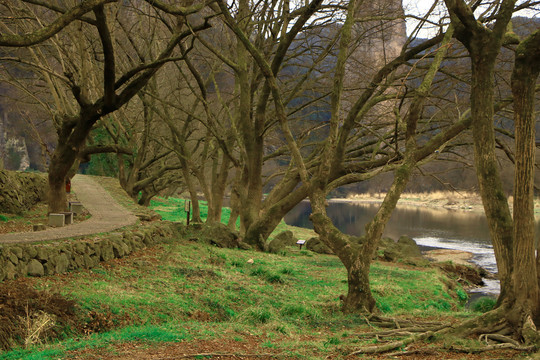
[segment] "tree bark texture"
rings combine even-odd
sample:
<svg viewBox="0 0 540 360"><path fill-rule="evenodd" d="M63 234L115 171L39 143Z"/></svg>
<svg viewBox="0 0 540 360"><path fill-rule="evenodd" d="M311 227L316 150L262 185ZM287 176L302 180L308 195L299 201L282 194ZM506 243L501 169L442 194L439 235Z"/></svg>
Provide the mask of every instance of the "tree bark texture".
<svg viewBox="0 0 540 360"><path fill-rule="evenodd" d="M471 108L476 170L483 203L488 222L496 257L501 285L501 292L497 303L498 309L482 319L491 319L490 330L500 323L527 344L540 345L540 335L533 321L535 316L538 325L539 295L534 243L534 226L533 193L535 138L534 131L534 87L538 76L540 39L537 32L518 45L512 80L512 91L514 99L514 114L516 141L516 159L514 199L514 219L512 219L501 182L495 152L494 117L494 86L493 82L495 62L501 47L515 4L514 0L503 0L497 10L495 24L489 29L478 22L469 7L461 0L445 0L451 15L452 23L460 30L456 36L469 50L472 66Z"/></svg>
<svg viewBox="0 0 540 360"><path fill-rule="evenodd" d="M495 151L494 112L494 67L502 45L507 26L511 18L515 0L504 0L499 8L497 21L491 30L477 21L471 8L462 0L444 0L451 15L451 20L456 30L456 36L468 50L470 55L472 72L471 83L471 112L476 172L481 196L489 227L498 267L501 289L498 304L500 304L509 291L513 260L513 223L506 196L503 189Z"/></svg>
<svg viewBox="0 0 540 360"><path fill-rule="evenodd" d="M347 313L371 313L375 308L376 303L371 292L369 280L369 270L371 259L366 262L363 256L360 257L362 245L351 242L348 236L344 234L336 228L326 213L326 193L321 189L311 189L310 196L312 211L310 218L314 224L314 229L324 243L336 254L347 270L348 288L348 293L343 299L342 310Z"/></svg>
<svg viewBox="0 0 540 360"><path fill-rule="evenodd" d="M534 110L535 88L540 69L540 29L521 43L516 50L516 57L511 82L514 99L514 112L516 156L513 211L514 225L514 253L513 294L515 298L514 308L520 308L523 313L531 315L536 319L536 324L540 325L539 318L540 304L537 262L538 254L535 259L534 191L535 145L535 114Z"/></svg>

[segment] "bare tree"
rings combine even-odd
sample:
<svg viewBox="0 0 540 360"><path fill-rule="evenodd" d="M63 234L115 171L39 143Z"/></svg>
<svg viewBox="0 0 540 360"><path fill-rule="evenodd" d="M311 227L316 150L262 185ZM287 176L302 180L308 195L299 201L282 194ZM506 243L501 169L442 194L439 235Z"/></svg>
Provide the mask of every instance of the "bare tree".
<svg viewBox="0 0 540 360"><path fill-rule="evenodd" d="M102 3L93 7L93 17L83 17L80 24L88 28L88 33L95 36L86 43L88 47L79 49L81 57L93 52L98 60L99 65L94 68L102 75L94 84L86 82L88 69L88 62L75 60L60 63L67 74L62 80L67 83L72 95L70 106L73 110L65 112L63 106L58 106L54 117L58 135L58 144L51 158L49 169L49 182L50 190L49 211L60 211L66 207L64 185L65 179L84 146L90 132L99 119L119 109L138 93L164 64L183 57L175 53L175 48L182 40L191 36L192 32L209 27L204 21L191 28L186 27L185 16L179 15L173 29L164 34L168 40L159 44L161 48L155 50L156 55L127 69L121 69L118 65L118 45L113 38L119 34L114 33L115 21L108 18L113 15L121 16L115 11L107 11ZM136 3L132 9L138 11L143 8L143 3ZM118 4L116 8L120 13L128 8ZM57 5L52 9L56 12L67 12ZM147 5L145 11L153 11L152 5ZM185 14L189 14L190 10L179 7ZM96 44L101 44L101 49L96 48ZM50 9L52 5L43 5ZM97 64L91 58L92 65Z"/></svg>

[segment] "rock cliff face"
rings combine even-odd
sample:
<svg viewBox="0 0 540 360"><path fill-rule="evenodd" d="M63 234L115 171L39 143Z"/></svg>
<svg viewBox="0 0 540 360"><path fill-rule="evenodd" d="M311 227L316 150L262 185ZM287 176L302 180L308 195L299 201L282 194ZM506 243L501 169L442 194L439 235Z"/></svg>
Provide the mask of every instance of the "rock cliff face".
<svg viewBox="0 0 540 360"><path fill-rule="evenodd" d="M354 43L350 50L350 54L346 64L345 91L346 100L345 104L345 111L351 106L368 83L369 79L383 66L394 59L400 52L407 39L406 28L404 17L404 12L401 0L380 0L376 1L361 1L356 11L356 22L353 34ZM383 109L379 108L376 112L380 115Z"/></svg>
<svg viewBox="0 0 540 360"><path fill-rule="evenodd" d="M22 171L27 170L30 166L30 161L27 147L26 142L24 138L11 137L10 139L8 136L6 143L4 153L6 154L4 160L5 167L10 170L15 170Z"/></svg>
<svg viewBox="0 0 540 360"><path fill-rule="evenodd" d="M7 112L0 116L0 169L4 168L10 170L14 170L23 171L29 168L30 162L27 146L24 138L10 135L8 131L7 120Z"/></svg>
<svg viewBox="0 0 540 360"><path fill-rule="evenodd" d="M400 53L401 49L407 38L404 16L404 12L401 0L380 0L372 2L366 1L360 2L356 15L357 23L355 29L355 33L356 37L359 41L356 47L352 50L352 62L361 65L368 70L374 67L379 67L390 61Z"/></svg>

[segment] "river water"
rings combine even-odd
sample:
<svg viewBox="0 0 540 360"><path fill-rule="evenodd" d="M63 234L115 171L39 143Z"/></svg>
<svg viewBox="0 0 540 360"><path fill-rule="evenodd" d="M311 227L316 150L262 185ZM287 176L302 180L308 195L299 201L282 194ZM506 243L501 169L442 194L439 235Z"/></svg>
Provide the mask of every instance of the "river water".
<svg viewBox="0 0 540 360"><path fill-rule="evenodd" d="M398 206L394 211L383 235L397 240L402 235L407 235L411 237L421 246L425 249L434 248L453 249L467 251L473 254L472 261L492 273L497 273L497 269L486 218L484 214L457 210L451 210L412 206ZM356 202L343 202L337 201L330 201L327 211L335 226L345 233L358 236L363 234L366 223L372 219L380 205ZM309 218L311 211L310 202L304 201L286 215L285 222L290 225L313 228ZM484 279L486 286L471 291L495 295L499 293L499 284L497 280ZM537 222L537 235L539 226Z"/></svg>

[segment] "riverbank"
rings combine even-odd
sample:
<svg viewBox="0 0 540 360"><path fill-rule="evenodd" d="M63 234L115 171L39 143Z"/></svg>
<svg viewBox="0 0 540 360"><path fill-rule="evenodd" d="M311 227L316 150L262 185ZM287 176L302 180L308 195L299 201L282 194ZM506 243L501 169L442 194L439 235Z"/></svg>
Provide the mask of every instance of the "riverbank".
<svg viewBox="0 0 540 360"><path fill-rule="evenodd" d="M403 193L397 204L401 206L426 207L436 209L442 209L480 213L484 213L482 202L479 194L468 192L446 192L438 191L430 193ZM352 194L345 198L333 198L329 200L334 202L367 203L382 203L386 194L384 193L370 193L366 194ZM535 214L536 218L540 217L540 199L535 199L534 204ZM509 196L508 201L511 210L513 203L513 197Z"/></svg>
<svg viewBox="0 0 540 360"><path fill-rule="evenodd" d="M499 285L496 279L497 268L481 200L478 195L469 193L449 193L440 192L429 194L403 194L393 215L386 227L385 234L393 239L404 234L412 237L420 246L424 247L425 256L434 261L439 262L451 261L458 264L469 265L480 268L487 277L484 281L485 287L470 290L492 296L499 294ZM362 194L343 199L330 199L328 211L332 219L350 234L355 235L361 234L366 223L372 219L384 198L385 194Z"/></svg>

